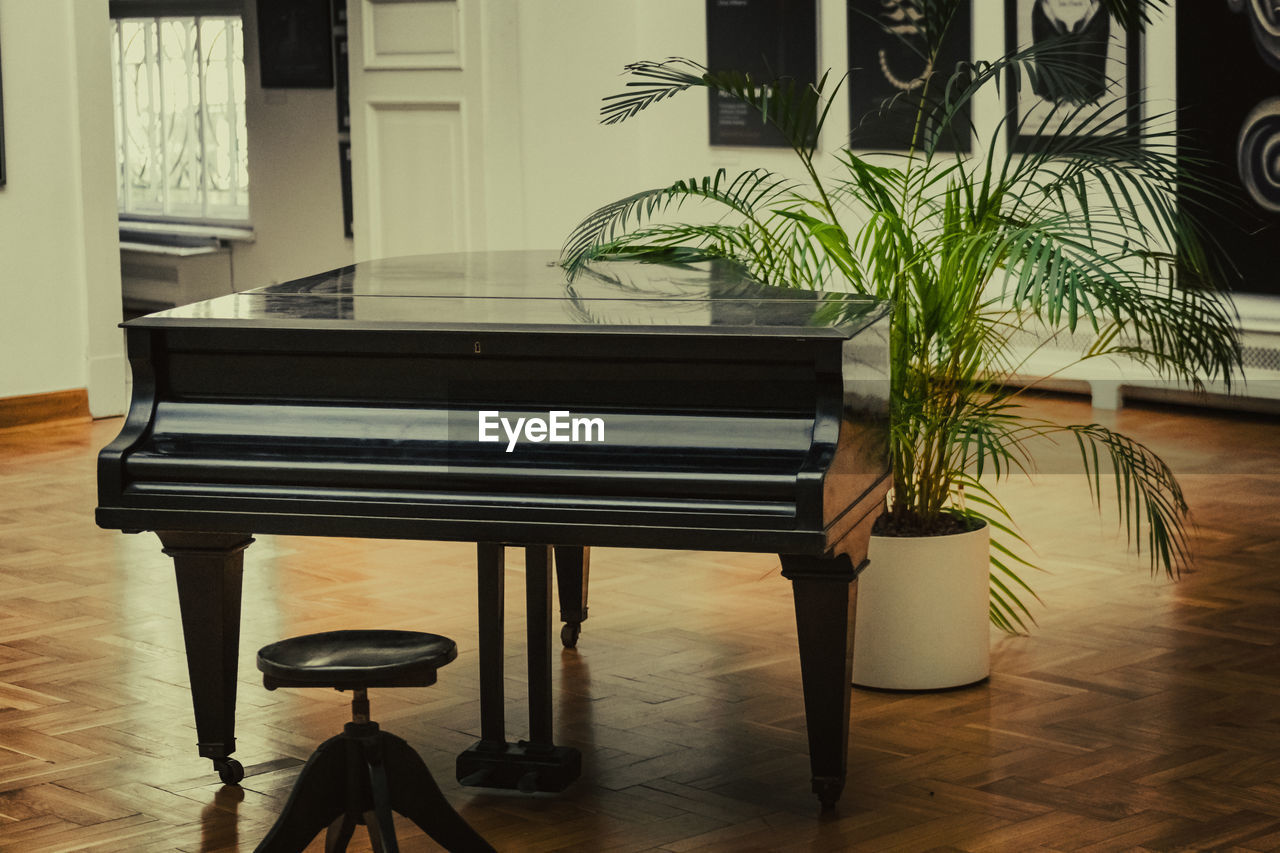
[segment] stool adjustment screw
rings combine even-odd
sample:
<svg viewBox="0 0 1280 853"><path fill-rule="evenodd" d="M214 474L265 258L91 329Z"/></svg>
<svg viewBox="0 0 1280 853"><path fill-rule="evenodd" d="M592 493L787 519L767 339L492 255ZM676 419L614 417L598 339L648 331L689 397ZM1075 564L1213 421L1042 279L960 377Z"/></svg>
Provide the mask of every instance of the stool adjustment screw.
<svg viewBox="0 0 1280 853"><path fill-rule="evenodd" d="M370 723L370 707L367 695L367 688L359 687L361 688L354 688L351 702L352 710L352 719L354 723L361 724Z"/></svg>

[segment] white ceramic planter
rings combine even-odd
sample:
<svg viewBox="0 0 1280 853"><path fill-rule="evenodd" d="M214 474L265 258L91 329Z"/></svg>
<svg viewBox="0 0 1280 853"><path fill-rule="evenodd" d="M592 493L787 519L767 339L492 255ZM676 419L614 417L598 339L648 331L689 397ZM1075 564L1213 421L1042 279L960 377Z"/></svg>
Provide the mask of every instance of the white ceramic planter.
<svg viewBox="0 0 1280 853"><path fill-rule="evenodd" d="M888 689L917 690L941 689L974 683L989 676L989 527L985 525L979 530L947 536L923 537L871 537L868 554L869 563L858 579L852 683L859 686Z"/></svg>

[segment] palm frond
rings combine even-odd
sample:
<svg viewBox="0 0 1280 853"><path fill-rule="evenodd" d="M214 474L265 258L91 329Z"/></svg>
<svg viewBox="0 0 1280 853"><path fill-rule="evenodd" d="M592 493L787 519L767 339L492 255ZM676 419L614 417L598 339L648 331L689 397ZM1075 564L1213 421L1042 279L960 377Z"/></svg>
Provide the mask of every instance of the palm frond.
<svg viewBox="0 0 1280 853"><path fill-rule="evenodd" d="M705 67L688 59L671 58L663 62L643 61L629 64L624 67L624 72L635 78L625 84L628 91L604 98L601 109L602 123L608 125L619 123L633 117L645 109L692 87L707 85Z"/></svg>
<svg viewBox="0 0 1280 853"><path fill-rule="evenodd" d="M1124 338L1113 337L1114 345L1091 354L1123 354L1163 375L1197 387L1207 380L1221 380L1228 386L1241 367L1242 352L1234 308L1219 292L1199 289L1180 289L1152 274L1151 263L1172 256L1147 250L1127 239L1124 227L1111 230L1095 216L1086 221L1064 213L1054 218L1043 217L1001 234L974 237L987 251L1001 256L1008 272L1004 291L1014 308L1024 307L1053 327L1061 322L1072 332L1083 318L1101 335L1117 326Z"/></svg>
<svg viewBox="0 0 1280 853"><path fill-rule="evenodd" d="M1171 0L1101 0L1102 5L1106 8L1108 12L1124 29L1141 32L1154 20L1155 16L1172 5Z"/></svg>
<svg viewBox="0 0 1280 853"><path fill-rule="evenodd" d="M1017 551L1031 549L1030 545L1016 529L1010 513L989 489L976 478L970 478L965 483L966 514L984 520L991 529L991 569L989 581L991 586L989 613L991 622L1006 633L1014 634L1028 632L1027 622L1036 623L1025 596L1044 604L1020 573L1022 569L1044 571Z"/></svg>
<svg viewBox="0 0 1280 853"><path fill-rule="evenodd" d="M584 263L592 259L601 248L617 245L629 228L642 228L658 216L693 200L709 202L741 217L741 221L753 224L767 251L775 251L772 236L760 220L761 211L767 212L767 206L785 197L792 189L791 182L766 170L749 170L729 179L722 168L715 175L678 181L669 186L642 191L602 206L583 219L570 233L561 249L561 261L572 280Z"/></svg>
<svg viewBox="0 0 1280 853"><path fill-rule="evenodd" d="M1138 552L1147 551L1153 572L1162 570L1170 577L1176 577L1191 560L1186 529L1189 509L1177 478L1167 464L1145 445L1099 424L1075 425L1044 424L1042 433L1066 432L1075 437L1094 503L1101 508L1104 482L1109 469L1118 512L1128 541Z"/></svg>
<svg viewBox="0 0 1280 853"><path fill-rule="evenodd" d="M613 124L628 120L647 108L694 87L703 87L741 102L763 117L765 122L778 129L794 150L811 155L840 83L828 94L826 90L828 74L813 84L787 77L762 78L742 71L710 71L704 66L691 60L677 57L661 61L642 61L624 65L624 72L633 78L626 85L627 91L606 97L601 108L602 124Z"/></svg>

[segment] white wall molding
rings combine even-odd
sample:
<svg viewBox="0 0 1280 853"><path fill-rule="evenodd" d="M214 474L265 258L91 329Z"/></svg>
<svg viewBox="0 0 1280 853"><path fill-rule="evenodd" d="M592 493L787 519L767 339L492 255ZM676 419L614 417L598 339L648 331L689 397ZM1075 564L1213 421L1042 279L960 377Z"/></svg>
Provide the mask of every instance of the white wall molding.
<svg viewBox="0 0 1280 853"><path fill-rule="evenodd" d="M464 69L465 37L461 4L466 0L363 0L363 67L367 70L459 70Z"/></svg>
<svg viewBox="0 0 1280 853"><path fill-rule="evenodd" d="M473 246L467 225L470 220L470 148L464 99L416 99L396 98L370 100L365 103L365 123L368 152L366 179L369 225L369 245L373 257L390 257L408 254L467 251Z"/></svg>

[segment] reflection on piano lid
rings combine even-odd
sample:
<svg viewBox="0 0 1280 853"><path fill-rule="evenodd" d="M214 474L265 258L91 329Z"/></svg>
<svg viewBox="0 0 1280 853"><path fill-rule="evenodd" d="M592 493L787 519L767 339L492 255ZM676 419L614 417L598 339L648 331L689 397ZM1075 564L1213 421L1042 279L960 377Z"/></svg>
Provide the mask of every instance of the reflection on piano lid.
<svg viewBox="0 0 1280 853"><path fill-rule="evenodd" d="M370 320L441 325L513 322L516 326L571 325L585 330L595 326L649 328L692 326L753 328L763 334L782 333L795 326L830 326L846 329L875 320L883 307L861 295L774 288L748 278L738 265L725 261L675 266L620 261L589 266L570 284L551 253L505 252L407 257L364 262L309 277L173 309L146 318L149 325L174 320Z"/></svg>

